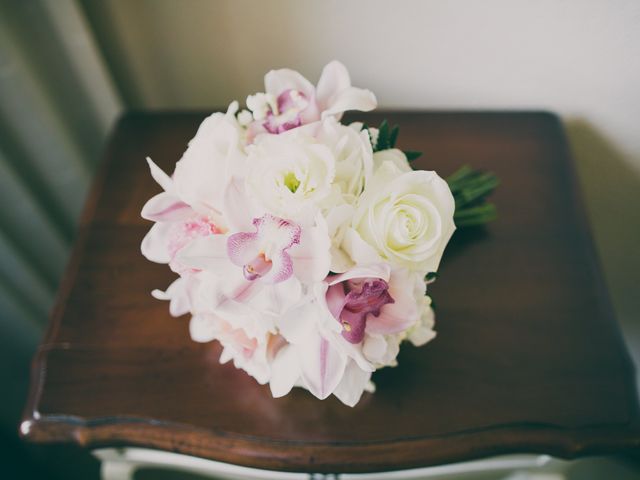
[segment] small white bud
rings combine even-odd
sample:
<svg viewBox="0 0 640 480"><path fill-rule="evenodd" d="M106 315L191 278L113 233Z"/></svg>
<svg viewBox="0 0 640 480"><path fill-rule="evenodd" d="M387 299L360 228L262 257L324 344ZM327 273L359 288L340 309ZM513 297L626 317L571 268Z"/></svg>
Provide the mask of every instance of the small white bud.
<svg viewBox="0 0 640 480"><path fill-rule="evenodd" d="M259 92L253 95L249 95L246 100L246 104L248 109L253 112L253 116L255 120L260 120L264 119L269 111L272 111L277 114L274 109L275 101L272 95Z"/></svg>
<svg viewBox="0 0 640 480"><path fill-rule="evenodd" d="M254 119L254 118L251 112L245 109L241 111L240 111L237 117L238 121L242 126L246 126L250 124Z"/></svg>
<svg viewBox="0 0 640 480"><path fill-rule="evenodd" d="M371 143L374 148L377 144L379 135L379 131L377 128L369 127L368 129Z"/></svg>

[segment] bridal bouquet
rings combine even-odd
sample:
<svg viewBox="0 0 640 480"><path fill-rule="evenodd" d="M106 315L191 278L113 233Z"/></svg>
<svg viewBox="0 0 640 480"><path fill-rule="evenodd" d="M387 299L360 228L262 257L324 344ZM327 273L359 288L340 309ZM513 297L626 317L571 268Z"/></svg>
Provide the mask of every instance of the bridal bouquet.
<svg viewBox="0 0 640 480"><path fill-rule="evenodd" d="M395 364L401 343L407 341L419 346L434 338L434 313L426 285L434 280L443 252L456 227L487 222L494 214L494 208L483 200L496 184L495 176L463 168L446 181L433 171L413 170L410 161L418 154L395 149L399 129L384 122L377 130L359 123L344 124L339 121L346 110L370 111L377 106L373 92L353 87L344 65L334 61L326 66L316 87L294 70L282 69L267 73L264 92L248 96L244 110L234 101L224 113L215 113L204 120L170 177L148 158L151 174L164 191L150 199L142 209L142 217L155 222L140 246L145 257L154 262L165 263L179 276L165 291L152 291L154 298L170 301L171 315L191 314L190 335L197 342L219 341L223 347L220 362L230 362L270 388L274 398L286 395L294 386L303 387L322 400L332 394L344 403L353 407L365 391L373 391L372 371Z"/></svg>

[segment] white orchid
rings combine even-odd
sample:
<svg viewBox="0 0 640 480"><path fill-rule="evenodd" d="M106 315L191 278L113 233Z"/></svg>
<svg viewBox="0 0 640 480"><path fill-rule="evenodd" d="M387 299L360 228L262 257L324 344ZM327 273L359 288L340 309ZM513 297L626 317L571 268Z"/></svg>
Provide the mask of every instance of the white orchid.
<svg viewBox="0 0 640 480"><path fill-rule="evenodd" d="M265 93L260 92L247 98L247 108L252 111L255 121L251 128L251 137L264 132L278 134L331 116L339 120L344 112L350 110L370 111L377 107L377 101L372 91L353 87L348 71L342 63L334 61L325 66L316 87L299 73L289 69L271 70L265 77Z"/></svg>

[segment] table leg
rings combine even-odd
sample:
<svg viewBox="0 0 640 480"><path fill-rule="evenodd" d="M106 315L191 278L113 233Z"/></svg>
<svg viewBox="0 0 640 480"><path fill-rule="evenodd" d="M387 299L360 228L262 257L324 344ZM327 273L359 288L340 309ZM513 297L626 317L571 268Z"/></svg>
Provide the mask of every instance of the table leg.
<svg viewBox="0 0 640 480"><path fill-rule="evenodd" d="M134 472L139 466L130 462L123 461L103 460L101 464L101 480L132 480Z"/></svg>

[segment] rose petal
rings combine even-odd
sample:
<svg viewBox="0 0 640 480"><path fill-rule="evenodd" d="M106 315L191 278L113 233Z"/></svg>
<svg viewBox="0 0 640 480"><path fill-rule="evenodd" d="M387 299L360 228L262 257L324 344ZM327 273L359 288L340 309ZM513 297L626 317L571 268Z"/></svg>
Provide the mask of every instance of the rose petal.
<svg viewBox="0 0 640 480"><path fill-rule="evenodd" d="M356 264L363 265L378 263L381 261L381 257L372 246L363 240L359 233L352 228L348 228L345 232L345 235L342 246L344 250Z"/></svg>
<svg viewBox="0 0 640 480"><path fill-rule="evenodd" d="M389 149L376 152L373 155L373 166L374 170L380 166L386 161L393 163L398 169L404 172L409 172L413 170L410 164L407 159L406 155L400 150L395 148L393 149Z"/></svg>

